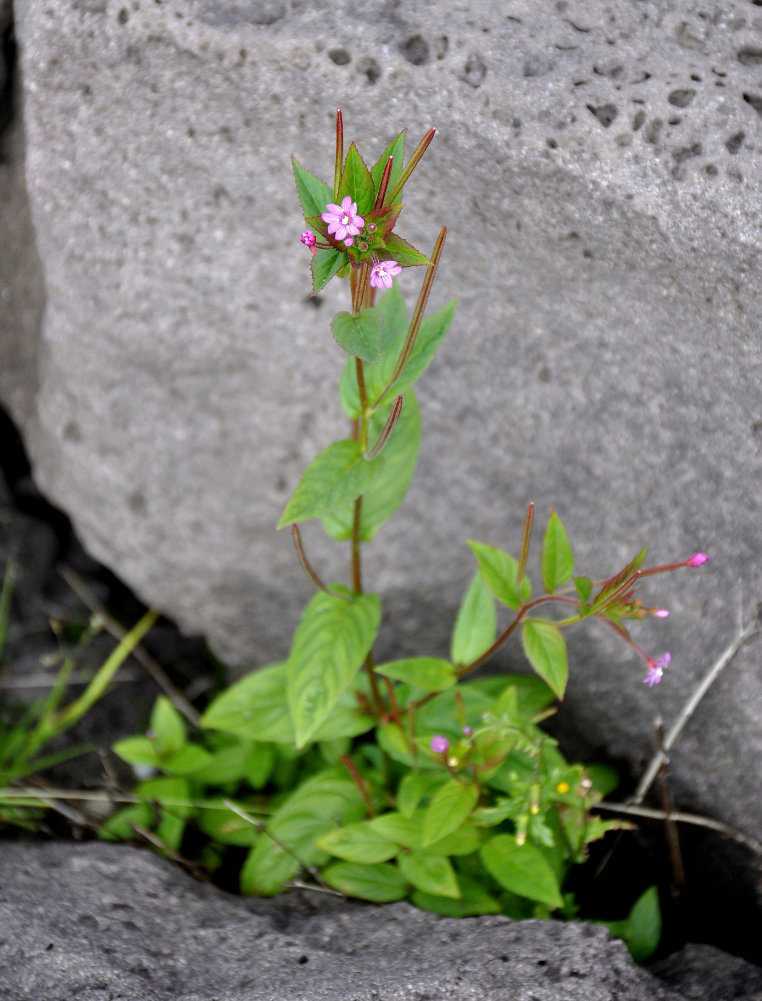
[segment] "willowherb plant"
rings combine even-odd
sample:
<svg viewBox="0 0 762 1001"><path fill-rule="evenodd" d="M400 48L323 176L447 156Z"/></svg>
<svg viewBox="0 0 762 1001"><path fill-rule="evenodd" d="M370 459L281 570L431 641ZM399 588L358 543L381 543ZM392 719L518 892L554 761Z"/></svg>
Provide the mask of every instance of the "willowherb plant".
<svg viewBox="0 0 762 1001"><path fill-rule="evenodd" d="M645 568L645 549L610 578L598 581L575 572L572 550L560 516L551 511L541 542L539 587L527 573L535 506L527 509L517 557L487 544L468 542L477 567L455 619L448 658L425 655L378 663L373 650L381 619L381 599L364 586L361 551L402 503L416 467L422 428L414 389L454 319L455 301L423 318L447 233L442 229L428 258L396 233L405 186L435 134L428 132L403 168L405 133L398 135L369 169L353 142L345 154L342 115L337 113L334 184L322 182L293 159L296 184L307 227L300 239L310 251L314 293L336 276L349 284L351 307L332 319L333 337L347 356L338 395L349 422L349 434L320 453L305 470L278 524L291 529L300 562L317 588L298 625L287 661L252 672L214 699L201 718L202 738L190 741L183 720L166 699L158 700L148 735L118 742L114 750L127 762L163 772L138 788L147 801L110 818L105 835L128 836L132 825L153 826L169 850L179 850L190 821L208 837L201 857L210 868L223 863L230 846L248 849L239 874L244 893L274 894L304 878L352 896L379 902L409 897L420 906L450 916L500 912L518 917L576 913L563 884L571 866L584 860L588 844L621 823L601 820L590 811L611 785L607 770L568 763L539 724L564 694L569 675L564 630L589 618L601 621L646 661L646 684L658 684L671 657L651 658L631 638L627 622L669 614L644 605L635 593L642 578L708 561L701 552L674 564ZM319 518L329 536L348 545L348 580L326 584L307 559L298 525ZM535 675L471 677L516 633ZM420 293L410 316L394 278L407 266L425 269ZM496 604L509 616L499 629Z"/></svg>

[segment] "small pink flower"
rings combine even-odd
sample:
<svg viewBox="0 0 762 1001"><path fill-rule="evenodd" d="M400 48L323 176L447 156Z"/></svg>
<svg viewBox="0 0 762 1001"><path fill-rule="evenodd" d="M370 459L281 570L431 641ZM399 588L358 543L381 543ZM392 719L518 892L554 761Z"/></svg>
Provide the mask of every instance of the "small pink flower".
<svg viewBox="0 0 762 1001"><path fill-rule="evenodd" d="M371 270L370 279L370 285L377 288L384 287L388 289L392 289L393 278L402 271L402 267L393 260L389 260L375 264Z"/></svg>
<svg viewBox="0 0 762 1001"><path fill-rule="evenodd" d="M654 617L661 618L666 618L669 616L669 612L667 609L659 608L657 609L653 609L651 613Z"/></svg>
<svg viewBox="0 0 762 1001"><path fill-rule="evenodd" d="M648 671L647 676L643 679L645 684L652 687L660 682L663 676L663 670L667 667L671 660L671 656L667 651L659 661L649 658L647 662L648 666Z"/></svg>
<svg viewBox="0 0 762 1001"><path fill-rule="evenodd" d="M692 567L698 567L710 561L710 556L705 553L699 552L694 554L685 561L685 565Z"/></svg>
<svg viewBox="0 0 762 1001"><path fill-rule="evenodd" d="M347 236L357 236L365 225L363 217L357 213L357 204L351 200L351 196L347 195L342 200L341 205L331 204L326 205L326 211L321 214L322 220L328 224L328 235L334 235L339 242L345 240Z"/></svg>
<svg viewBox="0 0 762 1001"><path fill-rule="evenodd" d="M354 238L352 237L347 237L344 241L345 246L350 247L354 244Z"/></svg>
<svg viewBox="0 0 762 1001"><path fill-rule="evenodd" d="M316 254L315 245L317 241L314 233L309 228L300 235L301 242L309 248L314 257Z"/></svg>
<svg viewBox="0 0 762 1001"><path fill-rule="evenodd" d="M448 750L450 745L449 740L445 737L440 735L436 735L431 739L430 748L434 753L445 754Z"/></svg>

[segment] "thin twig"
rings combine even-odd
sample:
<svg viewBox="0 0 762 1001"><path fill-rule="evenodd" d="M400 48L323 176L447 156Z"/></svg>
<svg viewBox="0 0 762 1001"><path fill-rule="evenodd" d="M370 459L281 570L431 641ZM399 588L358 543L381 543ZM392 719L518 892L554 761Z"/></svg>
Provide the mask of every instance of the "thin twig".
<svg viewBox="0 0 762 1001"><path fill-rule="evenodd" d="M658 747L663 752L664 758L659 771L662 805L665 815L664 826L665 834L672 873L672 893L675 900L679 899L685 884L686 878L679 837L674 817L674 807L668 777L668 755L664 747L664 733L662 720L658 718L655 725L655 733Z"/></svg>
<svg viewBox="0 0 762 1001"><path fill-rule="evenodd" d="M738 830L727 825L722 822L703 816L679 811L675 811L669 814L670 819L679 823L684 823L709 829L716 831L746 847L758 855L762 856L762 843ZM646 807L629 803L613 803L602 801L594 805L594 809L658 820L663 820L667 819L667 813L661 809Z"/></svg>
<svg viewBox="0 0 762 1001"><path fill-rule="evenodd" d="M697 707L711 686L732 660L747 640L757 633L759 627L758 620L760 605L757 605L748 625L742 628L699 683L680 711L675 721L665 737L663 747L656 752L645 771L633 795L628 802L635 805L641 804L645 796L658 774L661 766L669 752L678 740Z"/></svg>
<svg viewBox="0 0 762 1001"><path fill-rule="evenodd" d="M139 644L131 651L134 658L141 664L178 710L192 725L198 727L200 722L200 715L184 695L171 681L158 661L150 655L144 647ZM92 613L96 614L101 620L105 629L115 638L121 642L128 632L106 609L80 577L68 567L60 567L60 573L68 585Z"/></svg>

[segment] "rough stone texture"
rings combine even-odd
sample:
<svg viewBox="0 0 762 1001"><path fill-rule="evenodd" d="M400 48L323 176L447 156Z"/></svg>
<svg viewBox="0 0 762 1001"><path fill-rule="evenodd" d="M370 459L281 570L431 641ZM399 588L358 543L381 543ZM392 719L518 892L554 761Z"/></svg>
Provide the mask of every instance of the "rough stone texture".
<svg viewBox="0 0 762 1001"><path fill-rule="evenodd" d="M372 1001L418 1001L444 997L456 1001L504 998L519 1001L684 1001L679 981L668 989L647 971L635 967L621 942L612 941L604 929L584 925L534 921L514 922L506 918L442 919L401 904L380 907L352 904L316 894L246 902L197 883L152 855L122 846L7 843L0 855L0 997L13 1001L120 1001ZM732 992L730 976L746 965L719 952L721 979L706 965L702 992L684 996L712 1001L759 1001L754 985Z"/></svg>
<svg viewBox="0 0 762 1001"><path fill-rule="evenodd" d="M740 603L747 612L760 595L760 348L762 205L762 8L746 0L707 6L685 0L535 3L439 2L309 5L231 0L175 0L171 3L30 0L16 5L27 140L26 177L47 294L39 367L23 388L0 375L1 392L22 421L42 488L71 514L88 548L188 629L205 631L219 653L239 668L281 658L309 587L300 580L287 536L271 530L304 465L342 426L337 404L314 402L335 385L341 363L327 326L341 293L332 286L317 305L308 301L307 254L295 238L301 224L286 157L293 149L313 171L330 176L333 109L343 106L348 133L374 155L402 124L415 140L433 122L441 132L410 187L406 236L425 249L445 222L450 230L435 300L460 296L456 326L424 384L422 407L427 436L422 465L401 517L370 547L366 579L386 600L384 651L446 652L446 624L473 569L462 541L469 536L516 549L525 501L561 509L585 571L602 576L648 541L656 563L704 549L715 556L711 566L648 589L673 617L637 635L655 654L670 648L674 663L661 690L640 685L640 666L609 637L590 632L576 639L567 711L588 747L604 748L638 768L651 752L651 722L658 711L668 722L736 629ZM680 805L708 810L754 835L762 822L755 766L762 752L760 638L742 651L701 706L671 761ZM343 574L344 565L310 528L307 549L325 577Z"/></svg>
<svg viewBox="0 0 762 1001"><path fill-rule="evenodd" d="M706 996L707 984L718 984L717 998L747 997L749 1001L762 999L762 970L757 966L747 963L707 945L690 944L654 966L652 970L663 982L679 990L688 1001Z"/></svg>

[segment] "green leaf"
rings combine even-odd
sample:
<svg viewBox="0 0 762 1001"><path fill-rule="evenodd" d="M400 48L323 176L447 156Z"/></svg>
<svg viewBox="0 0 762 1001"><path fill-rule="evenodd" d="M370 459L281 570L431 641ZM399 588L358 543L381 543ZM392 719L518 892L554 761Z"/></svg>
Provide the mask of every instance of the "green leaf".
<svg viewBox="0 0 762 1001"><path fill-rule="evenodd" d="M393 191L402 172L403 167L405 132L403 131L393 140L389 144L371 169L371 174L374 185L374 193L378 194L381 179L389 156L395 157L393 163L387 188L387 195Z"/></svg>
<svg viewBox="0 0 762 1001"><path fill-rule="evenodd" d="M541 559L541 567L543 583L547 592L552 593L558 588L567 582L572 576L574 565L573 555L565 529L557 513L552 510L543 541Z"/></svg>
<svg viewBox="0 0 762 1001"><path fill-rule="evenodd" d="M282 663L263 668L249 674L222 692L209 706L201 718L201 727L232 733L245 738L262 741L293 742L294 734L287 702L287 665Z"/></svg>
<svg viewBox="0 0 762 1001"><path fill-rule="evenodd" d="M255 839L254 846L248 854L240 871L239 888L242 895L255 894L261 896L273 896L283 891L287 882L298 874L301 868L299 861L282 846L275 843L266 833L261 833Z"/></svg>
<svg viewBox="0 0 762 1001"><path fill-rule="evenodd" d="M391 902L403 899L407 894L408 886L399 870L393 864L385 863L374 865L365 865L347 862L339 862L329 866L321 872L322 879L331 887L347 895L379 903Z"/></svg>
<svg viewBox="0 0 762 1001"><path fill-rule="evenodd" d="M580 603L580 611L583 615L587 611L586 607L589 601L593 585L589 577L574 577L574 584Z"/></svg>
<svg viewBox="0 0 762 1001"><path fill-rule="evenodd" d="M563 902L557 880L549 864L539 850L530 844L518 845L514 837L510 835L497 835L481 847L481 855L484 865L501 886L513 893L545 904L554 909L562 907Z"/></svg>
<svg viewBox="0 0 762 1001"><path fill-rule="evenodd" d="M383 451L383 468L364 493L361 514L360 535L361 541L370 541L402 503L416 469L421 439L421 427L420 414L413 390L407 391L399 418ZM347 506L323 518L323 526L326 532L338 542L351 538L353 522L353 506ZM375 441L381 434L391 407L378 409L369 423L369 441Z"/></svg>
<svg viewBox="0 0 762 1001"><path fill-rule="evenodd" d="M623 940L627 946L634 961L642 964L655 952L661 938L662 922L658 891L656 886L651 886L636 901L626 919L618 921L599 921L593 922L608 928L612 935Z"/></svg>
<svg viewBox="0 0 762 1001"><path fill-rule="evenodd" d="M477 572L473 577L459 608L451 641L451 656L454 664L465 665L475 660L491 646L495 640L497 628L497 617L493 598L485 585L481 574Z"/></svg>
<svg viewBox="0 0 762 1001"><path fill-rule="evenodd" d="M615 591L626 582L631 575L643 565L647 551L645 546L621 571L608 581L604 583L593 601L591 610L596 610L605 604L606 599Z"/></svg>
<svg viewBox="0 0 762 1001"><path fill-rule="evenodd" d="M330 248L317 248L316 253L312 258L311 265L313 289L313 295L317 295L322 289L348 262L348 255L332 247Z"/></svg>
<svg viewBox="0 0 762 1001"><path fill-rule="evenodd" d="M371 594L357 595L348 599L319 591L309 603L296 630L288 662L288 701L296 735L296 745L301 747L314 736L358 671L370 650L380 624L381 606L378 597Z"/></svg>
<svg viewBox="0 0 762 1001"><path fill-rule="evenodd" d="M130 765L158 767L162 764L155 742L147 737L139 736L134 736L119 740L112 745L112 750L117 756Z"/></svg>
<svg viewBox="0 0 762 1001"><path fill-rule="evenodd" d="M397 793L397 806L403 817L408 818L412 817L427 788L427 779L420 774L408 772L400 782Z"/></svg>
<svg viewBox="0 0 762 1001"><path fill-rule="evenodd" d="M411 895L411 899L415 906L444 916L457 917L475 916L485 914L499 914L502 910L500 902L486 891L482 884L459 873L458 880L461 892L461 896L459 900L416 891Z"/></svg>
<svg viewBox="0 0 762 1001"><path fill-rule="evenodd" d="M209 763L212 759L211 753L196 744L186 744L163 761L162 770L169 775L193 775Z"/></svg>
<svg viewBox="0 0 762 1001"><path fill-rule="evenodd" d="M326 209L326 205L333 202L333 190L325 183L313 175L300 165L296 158L292 156L292 161L297 189L305 218L306 217L322 214Z"/></svg>
<svg viewBox="0 0 762 1001"><path fill-rule="evenodd" d="M182 747L186 740L186 728L184 720L166 696L158 696L154 706L150 721L150 727L159 753L162 757L171 755Z"/></svg>
<svg viewBox="0 0 762 1001"><path fill-rule="evenodd" d="M227 807L220 801L219 809L209 808L201 810L197 823L200 830L210 838L222 844L240 847L251 847L255 845L260 833L256 827Z"/></svg>
<svg viewBox="0 0 762 1001"><path fill-rule="evenodd" d="M405 337L408 327L408 317L406 303L395 281L392 288L386 291L380 299L376 308L381 310L384 318L381 335L381 350L385 351Z"/></svg>
<svg viewBox="0 0 762 1001"><path fill-rule="evenodd" d="M388 385L395 369L407 332L407 319L403 318L395 295L390 301L387 314L385 303L396 289L392 289L382 298L380 306L385 315L386 322L382 331L382 352L379 363L366 371L366 387L368 398L376 405L390 401L413 385L428 367L452 322L456 307L456 299L452 300L431 316L422 321L414 346L405 368L392 385ZM347 364L341 378L340 397L342 406L350 418L360 417L361 409L353 363ZM395 340L391 339L391 331L398 331ZM388 324L389 334L383 333Z"/></svg>
<svg viewBox="0 0 762 1001"><path fill-rule="evenodd" d="M333 855L346 861L367 864L376 864L393 858L400 852L400 847L386 839L365 823L359 823L331 830L317 840L316 846Z"/></svg>
<svg viewBox="0 0 762 1001"><path fill-rule="evenodd" d="M445 897L458 899L461 895L457 877L450 861L444 857L418 852L413 852L408 854L401 853L397 859L397 864L404 878L418 890Z"/></svg>
<svg viewBox="0 0 762 1001"><path fill-rule="evenodd" d="M485 584L494 597L503 604L513 609L518 609L521 603L518 587L518 561L506 552L495 547L469 540L468 544L477 559L480 573Z"/></svg>
<svg viewBox="0 0 762 1001"><path fill-rule="evenodd" d="M390 233L385 240L385 246L395 261L403 267L407 266L426 265L430 264L430 260L424 255L418 251L404 239L395 233Z"/></svg>
<svg viewBox="0 0 762 1001"><path fill-rule="evenodd" d="M453 686L457 680L453 667L449 662L440 658L428 657L417 657L398 660L379 665L376 669L378 673L390 678L401 681L416 687L435 692L443 691Z"/></svg>
<svg viewBox="0 0 762 1001"><path fill-rule="evenodd" d="M337 343L349 354L358 357L367 362L374 363L378 360L380 348L380 341L383 315L379 309L372 308L361 311L357 317L348 312L340 312L333 319L331 326Z"/></svg>
<svg viewBox="0 0 762 1001"><path fill-rule="evenodd" d="M479 798L479 787L473 783L468 785L454 779L448 782L435 794L426 810L423 825L424 847L431 845L459 828L476 806Z"/></svg>
<svg viewBox="0 0 762 1001"><path fill-rule="evenodd" d="M351 502L365 492L381 469L383 456L368 462L363 456L360 444L350 439L345 439L333 443L319 454L306 469L278 524L279 529L290 524L325 515Z"/></svg>
<svg viewBox="0 0 762 1001"><path fill-rule="evenodd" d="M522 645L525 653L535 671L549 686L559 699L563 698L568 678L568 665L565 641L560 629L552 623L526 619L522 628Z"/></svg>
<svg viewBox="0 0 762 1001"><path fill-rule="evenodd" d="M338 204L348 194L357 205L358 213L364 215L373 210L375 199L375 186L370 172L361 157L353 141L346 156L337 199Z"/></svg>
<svg viewBox="0 0 762 1001"><path fill-rule="evenodd" d="M405 849L414 850L423 848L423 835L422 826L424 815L422 810L407 818L402 813L393 811L379 815L366 823L376 833L388 840Z"/></svg>

